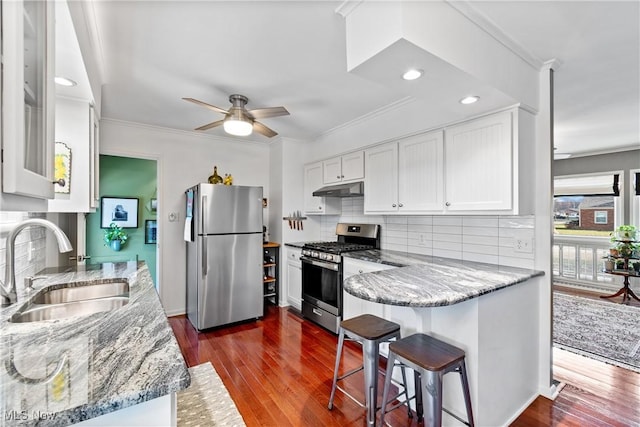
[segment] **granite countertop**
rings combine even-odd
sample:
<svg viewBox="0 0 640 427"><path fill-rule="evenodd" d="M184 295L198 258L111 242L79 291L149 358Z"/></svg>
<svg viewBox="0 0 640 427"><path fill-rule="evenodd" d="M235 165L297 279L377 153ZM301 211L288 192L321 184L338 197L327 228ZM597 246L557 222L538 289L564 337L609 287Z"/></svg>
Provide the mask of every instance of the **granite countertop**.
<svg viewBox="0 0 640 427"><path fill-rule="evenodd" d="M1 425L31 425L64 426L109 413L187 388L191 382L187 367L157 294L147 267L143 262L101 264L84 267L44 270L47 279L34 282L35 289L48 288L60 283L75 282L79 285L118 279L128 281L130 289L129 303L113 311L63 319L25 323L9 323L8 318L26 303L25 295L20 295L17 303L0 311L0 355L4 369L0 367ZM61 362L61 371L47 383L41 380L55 371Z"/></svg>
<svg viewBox="0 0 640 427"><path fill-rule="evenodd" d="M464 301L525 281L533 277L545 275L540 271L475 262L457 260L386 250L370 250L345 253L343 257L395 266L397 268L352 276L344 281L344 290L350 294L365 300L392 305L418 307L431 307L452 305Z"/></svg>
<svg viewBox="0 0 640 427"><path fill-rule="evenodd" d="M285 243L285 246L288 246L298 248L303 248L303 247L307 242L289 242Z"/></svg>

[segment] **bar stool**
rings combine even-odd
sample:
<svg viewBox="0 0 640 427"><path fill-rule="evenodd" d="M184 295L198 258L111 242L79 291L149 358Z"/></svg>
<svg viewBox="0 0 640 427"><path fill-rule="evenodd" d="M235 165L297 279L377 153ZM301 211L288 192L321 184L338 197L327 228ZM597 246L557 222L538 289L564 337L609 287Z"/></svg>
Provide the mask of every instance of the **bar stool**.
<svg viewBox="0 0 640 427"><path fill-rule="evenodd" d="M367 411L367 425L374 426L375 422L377 406L377 396L379 352L379 344L401 339L399 324L369 314L365 314L341 322L339 330L339 336L333 380L332 389L328 406L330 411L333 407L333 402L337 388L361 406L365 407ZM338 373L345 338L358 342L363 346L363 365L338 377ZM339 386L336 383L356 373L364 369L365 404L364 405ZM407 401L405 372L403 368L402 372L403 384L403 391L396 398L404 394ZM409 416L412 416L409 408Z"/></svg>
<svg viewBox="0 0 640 427"><path fill-rule="evenodd" d="M425 334L415 334L390 344L386 375L383 393L383 401L381 411L381 424L384 425L384 418L388 401L389 382L396 360L400 361L400 365L412 368L416 375L416 409L420 419L423 414L423 408L428 411L424 426L442 426L442 410L470 427L474 426L470 394L465 362L465 351ZM442 377L449 372L456 372L460 373L468 421L463 420L442 406Z"/></svg>

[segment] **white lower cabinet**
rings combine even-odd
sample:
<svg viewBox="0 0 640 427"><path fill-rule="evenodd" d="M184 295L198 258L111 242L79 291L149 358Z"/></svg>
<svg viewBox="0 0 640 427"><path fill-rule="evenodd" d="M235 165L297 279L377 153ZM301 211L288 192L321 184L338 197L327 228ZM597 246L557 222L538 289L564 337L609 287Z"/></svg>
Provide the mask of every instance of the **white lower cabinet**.
<svg viewBox="0 0 640 427"><path fill-rule="evenodd" d="M302 265L300 260L301 250L296 248L287 247L286 266L287 294L287 302L299 310L301 310L302 284Z"/></svg>
<svg viewBox="0 0 640 427"><path fill-rule="evenodd" d="M343 290L343 319L347 319L364 314L370 314L385 318L385 307L383 304L367 301L356 297ZM383 264L369 262L346 258L344 258L343 273L343 280L354 275L396 268L396 267Z"/></svg>

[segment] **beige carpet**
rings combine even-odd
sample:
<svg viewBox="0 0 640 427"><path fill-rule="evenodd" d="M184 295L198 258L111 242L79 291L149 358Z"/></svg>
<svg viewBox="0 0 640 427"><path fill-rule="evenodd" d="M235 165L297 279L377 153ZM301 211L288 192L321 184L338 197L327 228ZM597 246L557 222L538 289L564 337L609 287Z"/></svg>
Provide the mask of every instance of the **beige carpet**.
<svg viewBox="0 0 640 427"><path fill-rule="evenodd" d="M223 383L210 362L208 362L188 369L191 376L191 383L190 387L177 393L177 427L245 426L243 419Z"/></svg>

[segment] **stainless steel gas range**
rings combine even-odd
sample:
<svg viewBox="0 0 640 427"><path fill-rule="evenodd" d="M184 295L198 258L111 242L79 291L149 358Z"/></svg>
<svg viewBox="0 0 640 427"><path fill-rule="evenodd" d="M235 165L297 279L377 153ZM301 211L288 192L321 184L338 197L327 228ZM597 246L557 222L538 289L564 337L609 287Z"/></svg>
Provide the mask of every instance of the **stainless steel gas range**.
<svg viewBox="0 0 640 427"><path fill-rule="evenodd" d="M302 313L304 317L337 334L342 318L342 291L343 271L342 254L348 252L373 249L378 249L380 245L380 226L371 224L355 224L339 223L336 228L337 241L325 242L312 242L304 245L302 251Z"/></svg>

